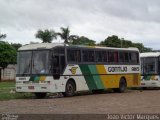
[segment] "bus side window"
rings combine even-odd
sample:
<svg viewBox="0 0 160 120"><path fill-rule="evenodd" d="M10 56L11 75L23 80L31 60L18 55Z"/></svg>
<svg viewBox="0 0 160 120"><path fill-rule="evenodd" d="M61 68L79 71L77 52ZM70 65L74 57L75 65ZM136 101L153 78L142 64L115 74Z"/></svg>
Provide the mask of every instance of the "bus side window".
<svg viewBox="0 0 160 120"><path fill-rule="evenodd" d="M107 62L107 52L105 51L95 51L95 61L98 62Z"/></svg>
<svg viewBox="0 0 160 120"><path fill-rule="evenodd" d="M139 62L139 54L136 52L130 52L129 55L129 59L130 63L138 64Z"/></svg>
<svg viewBox="0 0 160 120"><path fill-rule="evenodd" d="M67 52L67 61L70 62L80 62L81 61L81 57L80 50L72 49L68 49Z"/></svg>
<svg viewBox="0 0 160 120"><path fill-rule="evenodd" d="M125 61L124 58L124 52L120 51L119 54L119 62L124 62Z"/></svg>
<svg viewBox="0 0 160 120"><path fill-rule="evenodd" d="M120 51L119 54L119 62L122 62L125 63L123 62L128 63L129 61L129 57L128 52L126 52Z"/></svg>
<svg viewBox="0 0 160 120"><path fill-rule="evenodd" d="M83 58L83 62L94 62L94 51L92 50L83 50L82 52Z"/></svg>
<svg viewBox="0 0 160 120"><path fill-rule="evenodd" d="M128 63L129 61L129 56L128 52L125 52L124 54L125 58L125 62Z"/></svg>
<svg viewBox="0 0 160 120"><path fill-rule="evenodd" d="M108 62L117 63L118 61L118 52L116 51L109 51L108 54Z"/></svg>

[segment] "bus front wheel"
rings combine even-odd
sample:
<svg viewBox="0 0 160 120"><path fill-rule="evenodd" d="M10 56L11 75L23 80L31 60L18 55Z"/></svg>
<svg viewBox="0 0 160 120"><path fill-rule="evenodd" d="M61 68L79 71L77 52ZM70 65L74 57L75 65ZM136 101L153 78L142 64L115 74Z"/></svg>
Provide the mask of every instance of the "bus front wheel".
<svg viewBox="0 0 160 120"><path fill-rule="evenodd" d="M47 93L34 93L36 97L36 98L41 99L46 97Z"/></svg>
<svg viewBox="0 0 160 120"><path fill-rule="evenodd" d="M74 82L73 82L70 80L69 80L66 85L65 92L62 93L64 97L70 97L74 95L75 91L75 86Z"/></svg>

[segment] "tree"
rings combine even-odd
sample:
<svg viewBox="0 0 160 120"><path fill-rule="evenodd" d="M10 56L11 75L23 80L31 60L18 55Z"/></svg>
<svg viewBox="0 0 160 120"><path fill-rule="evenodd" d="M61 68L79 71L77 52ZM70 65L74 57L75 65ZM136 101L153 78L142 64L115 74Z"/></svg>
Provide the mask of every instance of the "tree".
<svg viewBox="0 0 160 120"><path fill-rule="evenodd" d="M89 38L82 36L80 37L76 38L78 39L73 39L73 40L72 44L77 45L87 45L91 46L95 45L95 41L94 40L90 40Z"/></svg>
<svg viewBox="0 0 160 120"><path fill-rule="evenodd" d="M67 44L72 43L72 40L77 39L78 36L74 35L70 35L70 31L68 26L67 28L61 27L60 30L61 28L61 32L58 32L57 35L59 35L61 38L62 39L65 41L63 42Z"/></svg>
<svg viewBox="0 0 160 120"><path fill-rule="evenodd" d="M57 35L54 30L50 30L46 29L44 31L42 30L38 30L36 34L35 33L35 37L41 39L43 43L51 43L53 39L57 39Z"/></svg>
<svg viewBox="0 0 160 120"><path fill-rule="evenodd" d="M100 42L100 46L101 45L109 47L121 47L121 40L117 37L119 36L113 35L108 37L104 40L105 41Z"/></svg>
<svg viewBox="0 0 160 120"><path fill-rule="evenodd" d="M16 53L16 49L8 43L6 42L0 42L0 52L1 50L0 55L0 65L4 70L5 66L6 68L8 64L12 64L16 63L16 59L17 55Z"/></svg>
<svg viewBox="0 0 160 120"><path fill-rule="evenodd" d="M11 47L12 45L16 50L17 51L18 51L18 47L19 48L23 45L19 43L11 43Z"/></svg>
<svg viewBox="0 0 160 120"><path fill-rule="evenodd" d="M109 47L118 47L116 48L124 47L122 48L134 47L138 48L140 52L150 52L153 50L151 48L143 47L145 46L141 43L133 43L132 41L126 40L123 38L120 39L120 38L117 37L119 36L113 35L108 37L103 41L101 41L99 45L101 45Z"/></svg>
<svg viewBox="0 0 160 120"><path fill-rule="evenodd" d="M0 40L6 38L6 34L1 34L0 32Z"/></svg>

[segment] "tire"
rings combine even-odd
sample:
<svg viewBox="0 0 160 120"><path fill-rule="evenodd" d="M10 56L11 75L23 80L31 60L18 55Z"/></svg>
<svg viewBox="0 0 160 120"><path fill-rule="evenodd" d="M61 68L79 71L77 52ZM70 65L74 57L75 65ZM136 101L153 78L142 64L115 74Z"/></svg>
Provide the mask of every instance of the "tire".
<svg viewBox="0 0 160 120"><path fill-rule="evenodd" d="M36 98L41 99L46 97L47 93L34 93L36 97Z"/></svg>
<svg viewBox="0 0 160 120"><path fill-rule="evenodd" d="M126 80L123 78L121 78L119 84L119 88L112 89L115 91L113 92L124 93L125 92L127 87Z"/></svg>
<svg viewBox="0 0 160 120"><path fill-rule="evenodd" d="M66 85L65 92L62 93L64 97L70 97L74 96L75 90L75 84L71 81L69 80Z"/></svg>

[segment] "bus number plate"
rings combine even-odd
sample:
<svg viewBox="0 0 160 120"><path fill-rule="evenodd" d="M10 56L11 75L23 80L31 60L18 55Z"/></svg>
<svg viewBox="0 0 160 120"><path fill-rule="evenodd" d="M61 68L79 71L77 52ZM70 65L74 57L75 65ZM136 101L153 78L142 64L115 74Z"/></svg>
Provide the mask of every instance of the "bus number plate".
<svg viewBox="0 0 160 120"><path fill-rule="evenodd" d="M28 89L34 89L34 86L28 86Z"/></svg>

